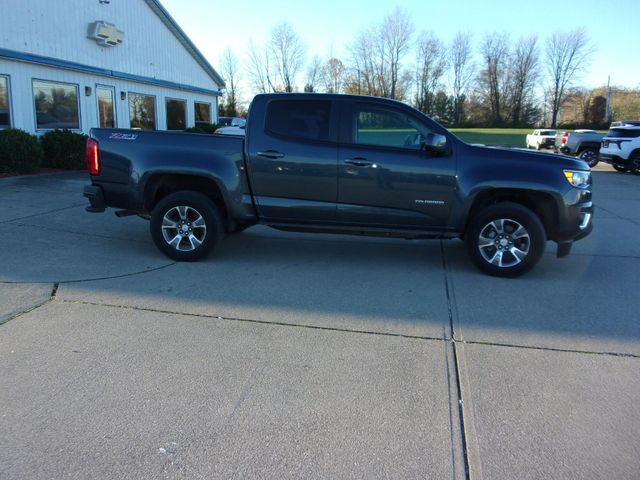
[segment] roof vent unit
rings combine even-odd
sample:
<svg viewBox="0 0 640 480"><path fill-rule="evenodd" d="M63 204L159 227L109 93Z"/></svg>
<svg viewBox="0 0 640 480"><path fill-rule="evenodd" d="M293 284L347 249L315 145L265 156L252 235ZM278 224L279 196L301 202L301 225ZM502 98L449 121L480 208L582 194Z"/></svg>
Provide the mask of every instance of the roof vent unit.
<svg viewBox="0 0 640 480"><path fill-rule="evenodd" d="M116 46L122 43L124 38L124 32L117 29L114 24L102 21L97 21L90 24L88 30L88 38L94 39L98 45L108 47Z"/></svg>

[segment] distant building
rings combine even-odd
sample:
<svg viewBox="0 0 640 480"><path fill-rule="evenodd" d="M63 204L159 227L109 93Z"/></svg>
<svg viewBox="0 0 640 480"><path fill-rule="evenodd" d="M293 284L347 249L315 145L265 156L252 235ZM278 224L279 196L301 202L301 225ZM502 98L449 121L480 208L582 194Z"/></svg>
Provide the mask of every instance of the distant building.
<svg viewBox="0 0 640 480"><path fill-rule="evenodd" d="M217 122L218 98L224 85L223 80L157 0L21 0L5 5L0 16L0 128L16 128L40 134L52 129L64 128L86 133L93 127L109 127L172 130L182 130L199 122L213 123Z"/></svg>

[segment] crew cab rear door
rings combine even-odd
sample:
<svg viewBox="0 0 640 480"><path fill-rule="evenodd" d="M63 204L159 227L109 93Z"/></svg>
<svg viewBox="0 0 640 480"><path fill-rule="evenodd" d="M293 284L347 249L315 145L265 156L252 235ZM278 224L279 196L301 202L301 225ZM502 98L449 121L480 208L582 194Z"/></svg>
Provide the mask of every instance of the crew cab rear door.
<svg viewBox="0 0 640 480"><path fill-rule="evenodd" d="M447 227L456 188L456 168L454 151L443 129L410 109L380 102L363 101L344 102L342 106L338 169L338 221L346 223L377 227L391 227L433 230L440 230Z"/></svg>
<svg viewBox="0 0 640 480"><path fill-rule="evenodd" d="M252 190L259 216L267 221L300 223L322 223L336 221L337 181L337 145L335 140L337 133L334 128L337 118L332 99L307 98L293 97L268 99L264 108L250 114L250 136L247 141L248 166ZM263 122L263 128L256 127L255 122ZM253 117L254 113L263 118Z"/></svg>

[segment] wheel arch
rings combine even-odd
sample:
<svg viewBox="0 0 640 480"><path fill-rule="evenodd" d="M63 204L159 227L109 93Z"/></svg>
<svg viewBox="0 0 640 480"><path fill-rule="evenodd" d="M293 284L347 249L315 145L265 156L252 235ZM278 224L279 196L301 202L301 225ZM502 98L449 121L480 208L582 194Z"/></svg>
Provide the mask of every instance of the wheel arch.
<svg viewBox="0 0 640 480"><path fill-rule="evenodd" d="M485 208L495 204L507 202L519 204L531 210L540 220L544 227L547 239L555 240L559 221L559 211L557 201L551 193L524 189L518 189L500 188L498 189L490 189L479 192L474 198L467 212L465 223L465 232L468 228L469 224L476 214Z"/></svg>
<svg viewBox="0 0 640 480"><path fill-rule="evenodd" d="M219 210L226 225L229 221L227 207L227 202L224 194L224 190L215 179L198 175L182 174L167 174L159 173L148 179L145 185L143 201L143 208L145 212L151 212L157 203L168 195L177 191L186 190L199 192L210 198Z"/></svg>
<svg viewBox="0 0 640 480"><path fill-rule="evenodd" d="M576 150L576 154L578 155L585 150L589 149L593 149L597 152L599 152L600 148L600 143L592 142L584 142L580 144L579 144Z"/></svg>

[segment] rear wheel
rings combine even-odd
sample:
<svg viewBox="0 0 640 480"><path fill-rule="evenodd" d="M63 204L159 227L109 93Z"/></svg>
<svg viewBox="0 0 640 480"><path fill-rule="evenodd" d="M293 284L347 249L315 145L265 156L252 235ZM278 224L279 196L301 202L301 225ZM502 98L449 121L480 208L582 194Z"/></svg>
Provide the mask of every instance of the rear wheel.
<svg viewBox="0 0 640 480"><path fill-rule="evenodd" d="M578 155L580 159L585 161L589 166L591 168L595 167L598 163L598 153L595 149L591 148L587 148L583 150Z"/></svg>
<svg viewBox="0 0 640 480"><path fill-rule="evenodd" d="M198 192L190 191L179 191L169 195L161 200L152 211L150 225L150 232L156 246L168 257L178 261L193 261L203 258L213 250L222 238L223 232L223 226L220 214L217 207L210 198Z"/></svg>
<svg viewBox="0 0 640 480"><path fill-rule="evenodd" d="M511 203L500 203L487 207L479 212L470 222L465 239L467 250L473 262L484 272L494 276L513 277L526 273L537 263L543 254L546 237L543 225L538 217L529 209L519 204Z"/></svg>
<svg viewBox="0 0 640 480"><path fill-rule="evenodd" d="M613 164L615 165L612 165L615 170L619 172L623 172L623 173L628 171L629 169L625 167L619 165Z"/></svg>
<svg viewBox="0 0 640 480"><path fill-rule="evenodd" d="M634 154L630 159L630 172L636 175L640 175L640 154Z"/></svg>

